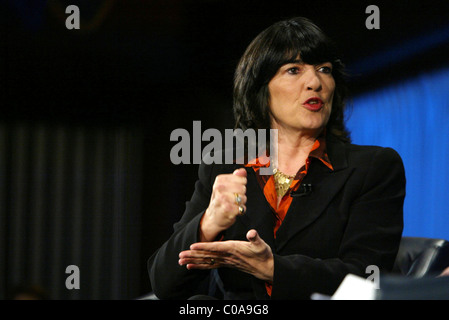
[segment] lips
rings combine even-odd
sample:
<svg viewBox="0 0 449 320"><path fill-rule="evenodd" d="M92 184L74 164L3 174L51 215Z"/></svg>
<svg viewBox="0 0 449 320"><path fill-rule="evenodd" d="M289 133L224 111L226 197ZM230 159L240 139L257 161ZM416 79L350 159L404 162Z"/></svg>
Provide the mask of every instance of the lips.
<svg viewBox="0 0 449 320"><path fill-rule="evenodd" d="M311 111L319 111L324 105L324 103L320 98L316 97L312 97L308 99L303 103L303 106L307 109Z"/></svg>

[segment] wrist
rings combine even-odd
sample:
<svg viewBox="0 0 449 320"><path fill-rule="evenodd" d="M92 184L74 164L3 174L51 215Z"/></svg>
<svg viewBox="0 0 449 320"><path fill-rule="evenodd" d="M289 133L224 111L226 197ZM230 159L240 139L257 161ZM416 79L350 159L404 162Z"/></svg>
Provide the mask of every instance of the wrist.
<svg viewBox="0 0 449 320"><path fill-rule="evenodd" d="M272 255L271 258L268 259L266 263L266 267L263 269L266 271L264 275L264 280L271 285L273 283L274 275L274 258Z"/></svg>
<svg viewBox="0 0 449 320"><path fill-rule="evenodd" d="M212 223L211 222L209 216L206 211L200 221L199 232L199 238L200 242L209 242L217 240L220 234L223 230L222 230L218 228Z"/></svg>

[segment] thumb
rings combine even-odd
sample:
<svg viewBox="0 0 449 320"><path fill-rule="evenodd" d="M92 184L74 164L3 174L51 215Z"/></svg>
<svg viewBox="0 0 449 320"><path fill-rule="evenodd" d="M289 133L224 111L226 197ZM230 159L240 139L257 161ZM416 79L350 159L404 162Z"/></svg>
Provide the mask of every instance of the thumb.
<svg viewBox="0 0 449 320"><path fill-rule="evenodd" d="M248 231L246 236L248 240L252 243L256 245L260 244L263 240L259 236L257 231L253 229L252 229Z"/></svg>
<svg viewBox="0 0 449 320"><path fill-rule="evenodd" d="M247 173L246 169L242 168L238 168L240 169L236 169L233 173L233 174L238 176L245 177L247 176Z"/></svg>

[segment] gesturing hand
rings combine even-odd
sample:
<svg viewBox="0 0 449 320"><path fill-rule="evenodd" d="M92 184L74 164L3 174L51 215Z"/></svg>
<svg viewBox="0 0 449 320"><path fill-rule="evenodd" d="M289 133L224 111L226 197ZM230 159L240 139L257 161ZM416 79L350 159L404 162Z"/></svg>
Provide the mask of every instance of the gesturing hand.
<svg viewBox="0 0 449 320"><path fill-rule="evenodd" d="M234 171L234 174L223 174L217 176L214 183L210 202L208 207L204 214L200 229L200 241L211 241L215 240L219 233L227 229L234 224L238 215L242 213L239 208L241 205L243 212L247 210L245 205L247 200L246 193L247 173L245 169L241 168ZM236 193L240 198L240 203L238 204L236 200Z"/></svg>
<svg viewBox="0 0 449 320"><path fill-rule="evenodd" d="M221 267L227 267L234 268L253 275L262 280L272 283L274 271L274 261L272 252L270 246L261 239L256 230L252 229L246 234L248 241L235 241L235 240L211 242L201 242L190 245L190 250L182 251L179 255L179 265L186 265L186 269L211 269Z"/></svg>

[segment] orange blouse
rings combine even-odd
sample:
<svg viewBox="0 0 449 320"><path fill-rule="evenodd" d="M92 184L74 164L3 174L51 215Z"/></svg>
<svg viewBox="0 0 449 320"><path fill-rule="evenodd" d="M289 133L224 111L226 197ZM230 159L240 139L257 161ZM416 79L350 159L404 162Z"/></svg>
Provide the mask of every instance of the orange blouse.
<svg viewBox="0 0 449 320"><path fill-rule="evenodd" d="M278 206L277 201L278 201L275 187L274 176L272 175L260 175L258 170L262 167L269 167L270 164L267 158L265 161L261 161L262 157L254 159L247 164L246 167L252 167L256 173L256 175L263 191L266 199L270 205L276 218L276 222L274 228L274 237L276 237L276 233L283 221L292 202L292 197L289 193L297 190L308 171L312 157L320 160L325 165L333 171L333 168L328 157L326 150L325 138L322 136L317 139L313 145L305 164L299 169L292 182L289 189L282 198ZM272 286L267 283L266 288L269 295L271 295ZM261 162L264 163L262 166Z"/></svg>

